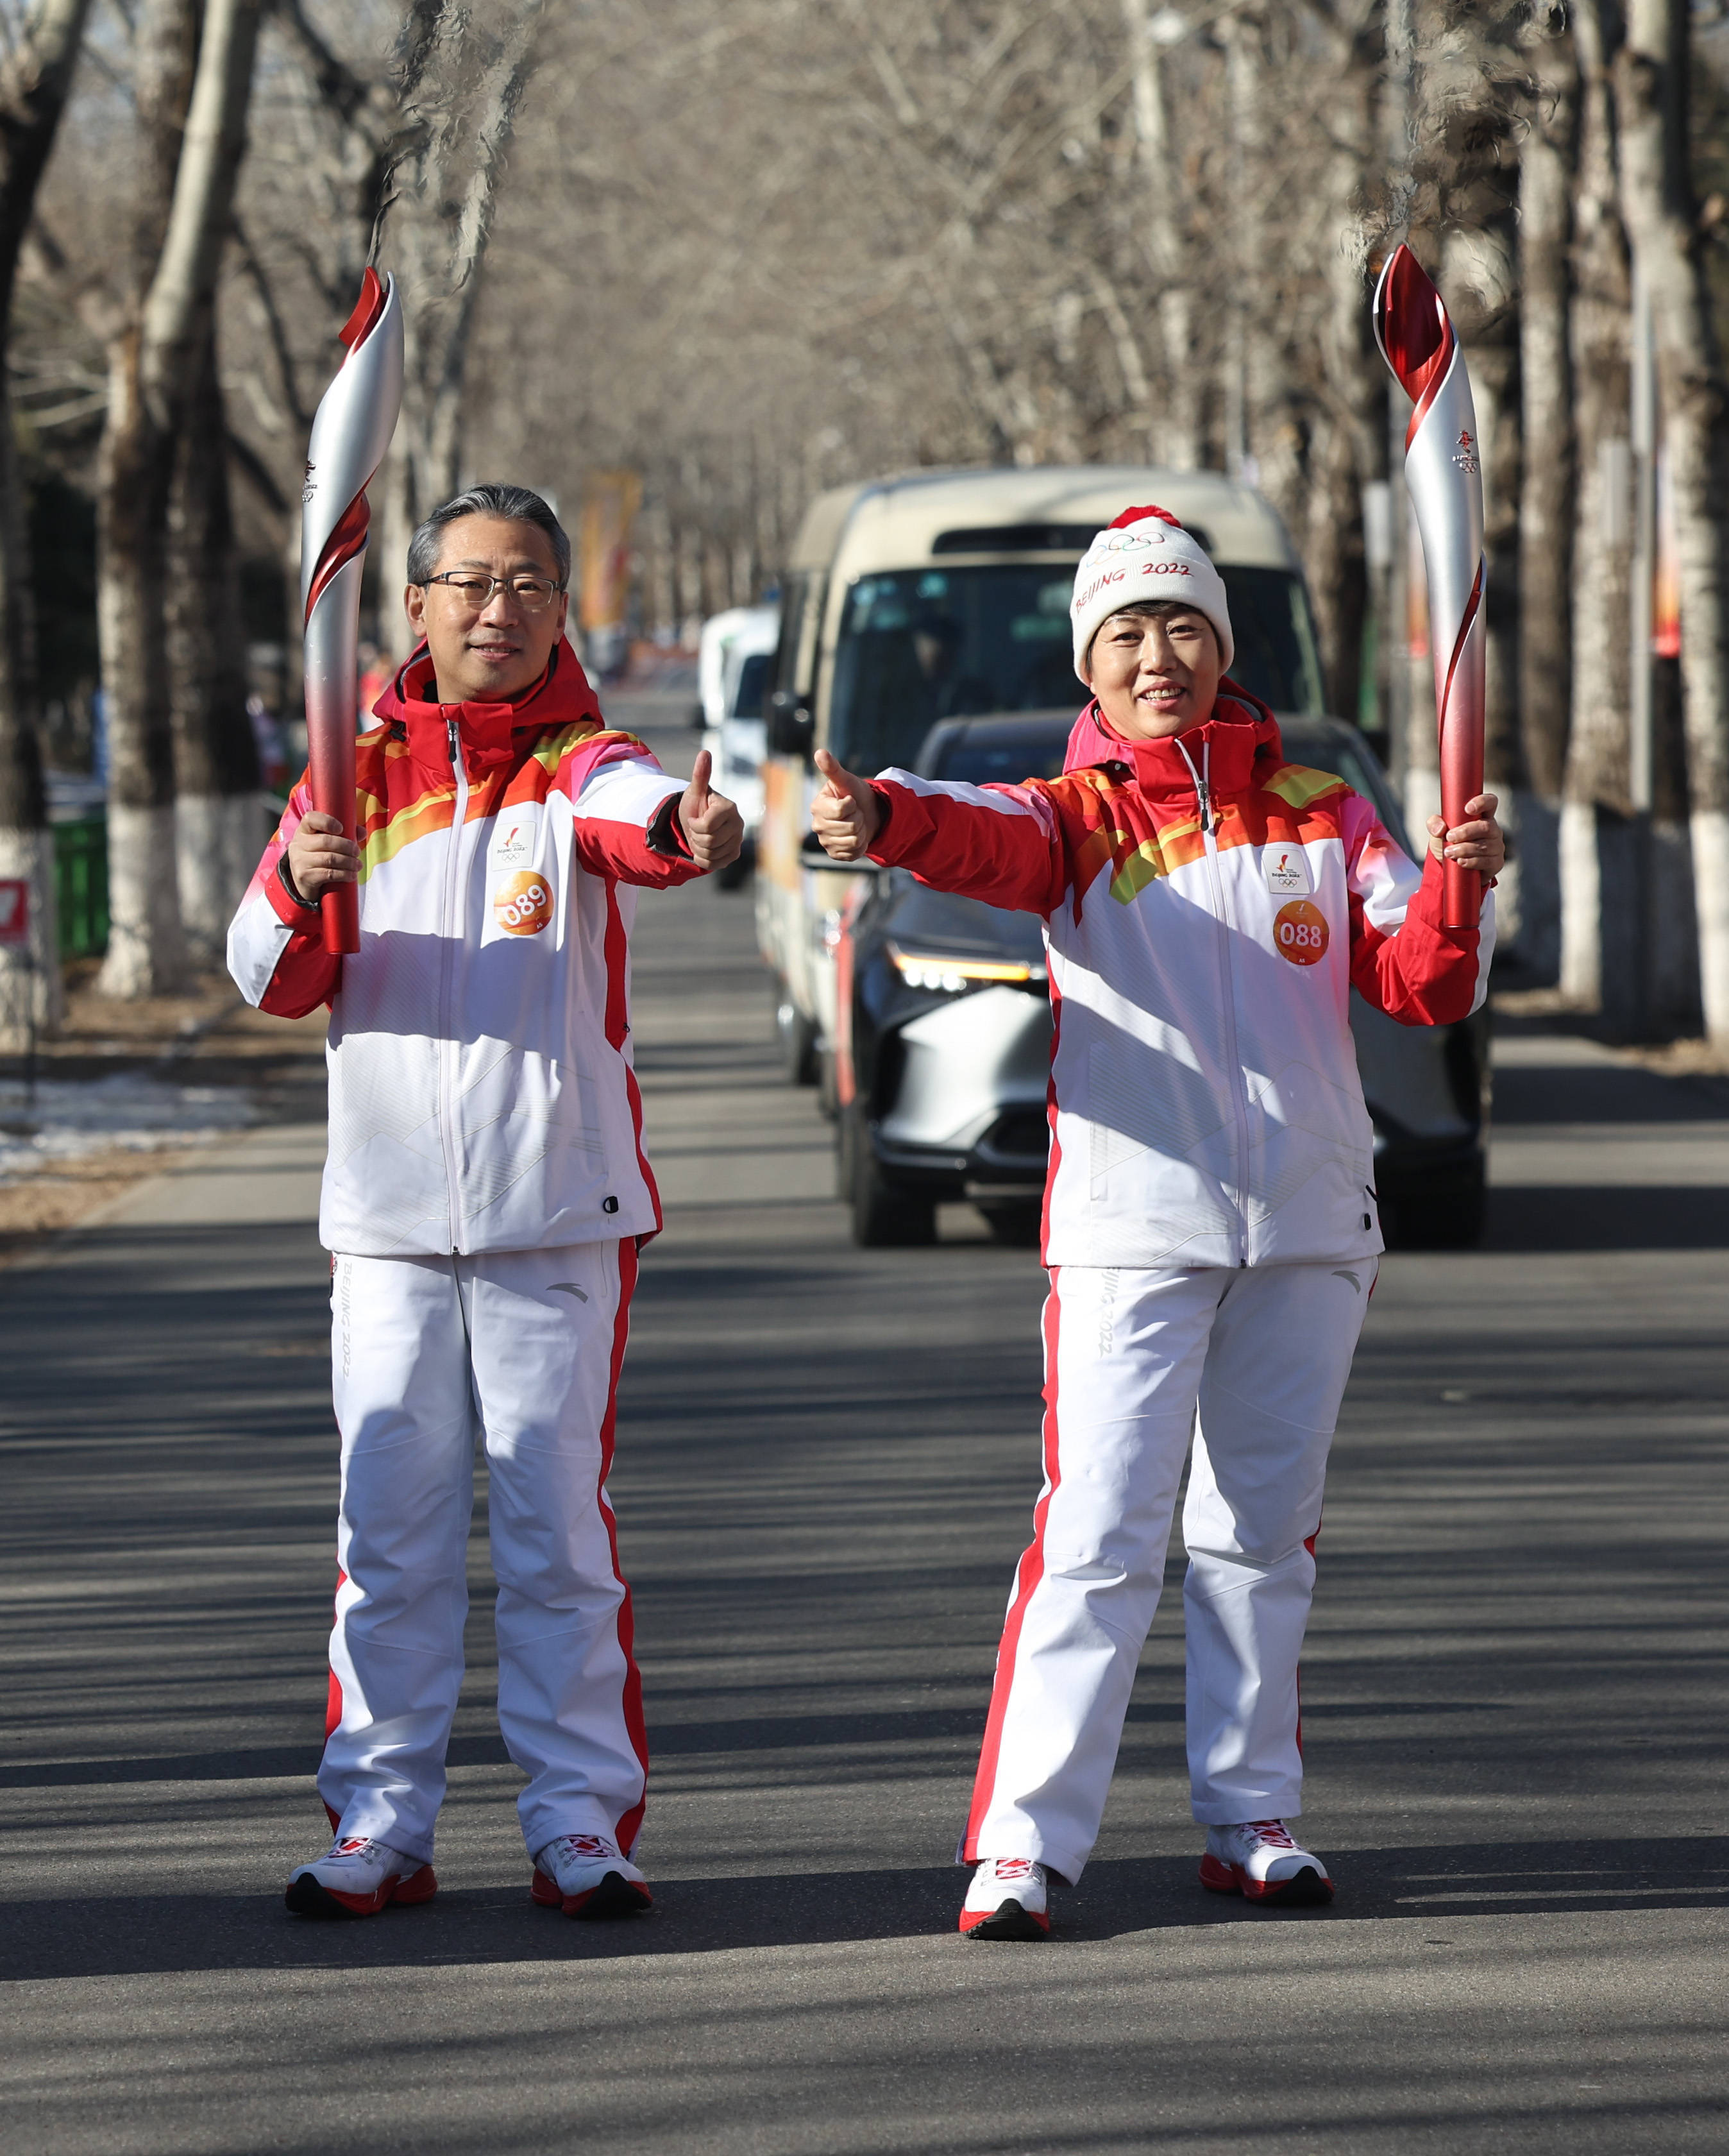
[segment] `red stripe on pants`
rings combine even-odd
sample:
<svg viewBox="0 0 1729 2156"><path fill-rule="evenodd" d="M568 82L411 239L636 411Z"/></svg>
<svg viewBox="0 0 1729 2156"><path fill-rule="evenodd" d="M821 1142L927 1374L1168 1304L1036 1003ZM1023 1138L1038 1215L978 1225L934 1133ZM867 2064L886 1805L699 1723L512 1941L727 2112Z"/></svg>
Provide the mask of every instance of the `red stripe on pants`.
<svg viewBox="0 0 1729 2156"><path fill-rule="evenodd" d="M600 1434L602 1456L598 1500L606 1526L613 1572L623 1593L617 1619L618 1637L626 1666L622 1707L631 1743L643 1770L645 1791L636 1804L617 1822L616 1833L620 1850L628 1855L639 1831L645 1808L649 1755L640 1677L634 1653L634 1614L631 1592L619 1567L615 1518L605 1492L614 1452L618 1389L628 1336L628 1312L639 1271L639 1251L636 1239L625 1236L618 1245L619 1299L613 1343L608 1404Z"/></svg>
<svg viewBox="0 0 1729 2156"><path fill-rule="evenodd" d="M326 1743L341 1722L344 1697L340 1680L332 1665L328 1674L325 1732ZM333 1833L339 1830L340 1817L327 1803L324 1804ZM346 1581L346 1576L339 1565L336 1584L337 1595Z"/></svg>
<svg viewBox="0 0 1729 2156"><path fill-rule="evenodd" d="M993 1693L962 1852L963 1862L976 1863L980 1856L976 1837L992 1801L1005 1717L1014 1678L1016 1657L1025 1613L1044 1573L1043 1538L1050 1500L1061 1480L1058 1423L1059 1396L1059 1269L1052 1269L1043 1322L1046 1371L1044 1389L1044 1463L1046 1486L1035 1507L1034 1540L1019 1561L1015 1595L1006 1619L998 1659Z"/></svg>
<svg viewBox="0 0 1729 2156"><path fill-rule="evenodd" d="M1303 1752L1301 1665L1299 1661L1295 1672L1296 1706L1295 1745L1300 1757ZM1304 1539L1304 1547L1312 1558L1316 1558L1321 1523L1317 1522L1316 1530ZM1374 1283L1371 1283L1370 1293L1372 1298Z"/></svg>

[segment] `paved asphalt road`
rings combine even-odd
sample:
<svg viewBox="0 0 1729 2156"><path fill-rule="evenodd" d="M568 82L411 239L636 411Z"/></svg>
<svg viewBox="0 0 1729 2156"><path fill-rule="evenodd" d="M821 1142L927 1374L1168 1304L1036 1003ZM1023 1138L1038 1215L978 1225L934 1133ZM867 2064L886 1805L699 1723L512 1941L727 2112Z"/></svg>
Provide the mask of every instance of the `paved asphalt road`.
<svg viewBox="0 0 1729 2156"><path fill-rule="evenodd" d="M932 1250L864 1255L849 1245L813 1099L777 1083L746 896L705 888L644 901L637 943L638 1053L670 1225L644 1262L613 1489L637 1604L655 1770L644 1852L659 1901L644 1923L589 1928L531 1908L496 1728L485 1588L474 1614L435 1904L342 1928L296 1923L280 1906L287 1864L314 1851L335 1495L312 1122L262 1130L161 1183L37 1268L0 1275L3 1444L0 2143L11 2156L265 2152L777 2152L1721 2149L1729 2143L1729 1843L1724 1837L1729 1085L1654 1077L1564 1038L1505 1043L1490 1248L1386 1265L1337 1445L1304 1686L1312 1837L1342 1884L1331 1912L1259 1917L1198 1891L1181 1756L1180 1600L1168 1599L1145 1657L1101 1848L1048 1945L1021 1949L960 1941L952 1866L1004 1595L1037 1485L1036 1259L992 1245L962 1208Z"/></svg>

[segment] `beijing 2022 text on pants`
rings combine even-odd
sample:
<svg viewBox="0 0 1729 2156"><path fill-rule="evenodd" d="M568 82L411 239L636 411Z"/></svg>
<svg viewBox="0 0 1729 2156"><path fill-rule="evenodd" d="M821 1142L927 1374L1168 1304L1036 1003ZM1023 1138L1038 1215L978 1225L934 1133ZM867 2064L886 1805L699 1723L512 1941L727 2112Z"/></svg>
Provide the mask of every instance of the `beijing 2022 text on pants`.
<svg viewBox="0 0 1729 2156"><path fill-rule="evenodd" d="M488 1460L501 1731L511 1758L529 1776L518 1810L531 1854L563 1833L613 1834L628 1855L642 1822L647 1754L628 1588L620 1575L606 1483L638 1251L631 1240L471 1256L335 1258L332 1286L334 1394L341 1442L341 1491L328 1732L317 1786L342 1835L376 1836L412 1857L429 1861L445 1783L445 1755L462 1674L467 1560L476 1441Z"/></svg>
<svg viewBox="0 0 1729 2156"><path fill-rule="evenodd" d="M1097 1837L1140 1653L1157 1607L1175 1498L1192 1433L1193 1453L1184 1509L1188 1746L1193 1818L1208 1825L1296 1815L1301 1784L1297 1666L1313 1586L1326 1456L1378 1262L1372 1259L1234 1269L1053 1269L1045 1309L1044 1483L1012 1593L961 1861L1014 1855L1038 1859L1070 1882L1079 1878Z"/></svg>

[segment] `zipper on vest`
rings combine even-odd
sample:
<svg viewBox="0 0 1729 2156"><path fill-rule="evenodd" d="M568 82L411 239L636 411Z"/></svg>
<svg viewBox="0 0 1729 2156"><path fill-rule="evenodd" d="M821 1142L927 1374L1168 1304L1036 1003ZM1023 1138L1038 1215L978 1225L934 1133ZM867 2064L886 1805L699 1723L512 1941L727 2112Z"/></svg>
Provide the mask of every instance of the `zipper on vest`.
<svg viewBox="0 0 1729 2156"><path fill-rule="evenodd" d="M1204 743L1203 765L1199 773L1195 773L1192 761L1184 751L1185 757L1195 781L1198 813L1203 834L1210 837L1216 827L1210 788L1210 743Z"/></svg>
<svg viewBox="0 0 1729 2156"><path fill-rule="evenodd" d="M447 852L440 925L441 955L438 1104L441 1144L446 1168L449 1228L453 1252L461 1250L461 1217L454 1113L457 1044L454 1015L459 902L459 855L464 834L469 787L462 757L459 725L454 716L446 721L455 793Z"/></svg>
<svg viewBox="0 0 1729 2156"><path fill-rule="evenodd" d="M1244 1084L1235 1012L1234 980L1230 949L1231 927L1226 911L1222 870L1215 834L1217 824L1210 788L1210 743L1203 744L1203 766L1198 771L1179 735L1173 739L1194 781L1214 912L1219 929L1219 959L1229 1075L1238 1135L1236 1184L1239 1194L1239 1222L1236 1264L1247 1265L1248 1164L1250 1149L1246 1094Z"/></svg>

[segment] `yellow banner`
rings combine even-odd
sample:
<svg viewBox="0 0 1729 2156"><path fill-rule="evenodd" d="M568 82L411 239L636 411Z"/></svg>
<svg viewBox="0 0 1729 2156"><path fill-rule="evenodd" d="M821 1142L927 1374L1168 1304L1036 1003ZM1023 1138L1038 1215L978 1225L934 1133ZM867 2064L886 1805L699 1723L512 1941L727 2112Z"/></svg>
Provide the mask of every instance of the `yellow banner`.
<svg viewBox="0 0 1729 2156"><path fill-rule="evenodd" d="M586 480L579 533L579 622L584 631L611 629L623 624L628 591L631 529L641 500L641 477L632 470L592 472Z"/></svg>

